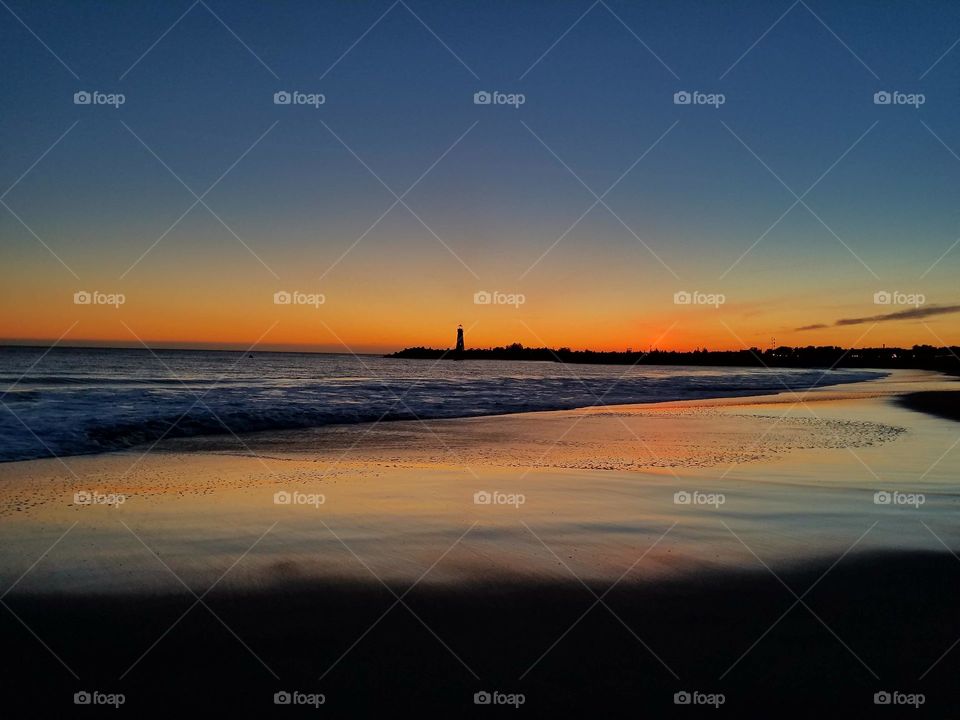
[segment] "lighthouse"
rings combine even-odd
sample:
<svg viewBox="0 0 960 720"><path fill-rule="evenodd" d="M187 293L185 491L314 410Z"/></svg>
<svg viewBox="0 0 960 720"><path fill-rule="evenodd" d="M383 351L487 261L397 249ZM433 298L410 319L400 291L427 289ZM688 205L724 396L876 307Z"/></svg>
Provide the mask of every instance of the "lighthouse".
<svg viewBox="0 0 960 720"><path fill-rule="evenodd" d="M457 333L456 348L456 352L460 353L464 351L464 333L462 325L458 325Z"/></svg>

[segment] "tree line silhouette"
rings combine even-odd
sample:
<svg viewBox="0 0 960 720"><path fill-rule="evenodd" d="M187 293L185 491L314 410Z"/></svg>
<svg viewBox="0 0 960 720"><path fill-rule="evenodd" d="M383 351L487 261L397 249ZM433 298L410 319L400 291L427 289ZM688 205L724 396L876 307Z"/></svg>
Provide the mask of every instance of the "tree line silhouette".
<svg viewBox="0 0 960 720"><path fill-rule="evenodd" d="M460 350L417 347L407 348L385 357L405 359L500 360L553 362L584 364L733 366L883 368L930 369L954 373L960 372L960 346L937 347L929 345L915 345L910 348L845 348L838 346L781 347L762 349L756 347L730 351L715 351L704 348L691 351L662 350L638 351L631 350L617 351L573 350L567 347L554 349L543 347L533 348L514 343L506 346Z"/></svg>

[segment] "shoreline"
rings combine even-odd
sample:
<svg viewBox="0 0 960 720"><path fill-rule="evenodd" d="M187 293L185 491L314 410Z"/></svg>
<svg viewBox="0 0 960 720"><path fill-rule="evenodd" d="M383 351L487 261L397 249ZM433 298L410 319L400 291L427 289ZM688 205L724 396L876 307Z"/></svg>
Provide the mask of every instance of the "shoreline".
<svg viewBox="0 0 960 720"><path fill-rule="evenodd" d="M631 551L629 540L679 521L686 531L673 562L680 568L715 561L704 549L728 535L716 535L716 519L772 518L808 529L821 522L816 543L804 552L825 551L842 543L849 527L874 514L873 492L914 490L928 497L924 511L936 516L954 511L955 498L949 490L955 462L949 451L956 435L951 422L903 408L892 400L912 391L938 391L954 382L928 373L899 372L882 380L777 395L618 406L419 422L415 421L250 434L240 438L211 437L170 440L151 449L0 464L0 515L8 522L0 540L17 545L39 526L68 527L76 521L92 541L100 533L120 545L127 534L117 521L144 527L160 523L172 537L207 537L204 526L222 524L244 529L230 544L241 546L243 536L274 521L322 541L327 532L315 520L350 530L377 558L391 555L376 547L377 536L397 545L399 575L413 574L421 556L451 540L475 521L502 533L484 552L501 560L488 571L541 570L536 544L517 524L519 518L553 535L562 546L592 548L583 558L584 571L601 577L614 571L617 559ZM675 492L723 493L724 507L677 507ZM475 492L495 492L524 496L524 506L484 508L475 504ZM277 492L324 498L318 508L276 506ZM78 506L76 492L126 498L123 506ZM111 582L110 572L75 558L79 573ZM770 547L776 557L790 559L797 551L786 537ZM202 578L213 571L215 563L210 559L187 564ZM900 540L922 547L925 531ZM0 576L15 573L0 555ZM69 573L48 578L70 587ZM148 575L151 567L120 554ZM329 573L336 568L310 567L308 573ZM265 563L296 549L276 550ZM837 511L819 520L826 506ZM106 558L119 552L108 544Z"/></svg>
<svg viewBox="0 0 960 720"><path fill-rule="evenodd" d="M881 380L749 398L727 398L263 434L241 438L174 440L145 455L135 451L0 464L0 587L11 588L0 611L0 643L20 660L6 674L24 711L41 706L68 711L77 690L124 693L127 708L273 710L277 691L323 694L330 710L372 713L403 706L469 715L476 692L522 693L525 708L617 712L651 708L660 716L676 717L675 692L723 693L726 711L747 717L777 707L869 713L876 692L923 693L925 708L952 709L960 649L947 653L960 628L954 605L960 586L958 507L956 428L952 421L902 407L901 396L952 391L953 378L904 370ZM77 504L77 491L124 498L124 502ZM509 500L477 502L477 493ZM919 498L912 504L876 498Z"/></svg>
<svg viewBox="0 0 960 720"><path fill-rule="evenodd" d="M444 402L416 406L416 411L404 402L405 395L391 390L398 400L380 408L372 397L362 409L342 404L332 407L295 405L296 410L290 413L267 401L265 406L214 411L208 406L196 416L187 417L180 407L168 409L168 414L103 424L82 415L86 408L71 406L81 413L76 419L78 433L63 433L64 441L58 445L56 431L45 440L35 435L26 439L33 450L9 451L0 464L27 460L89 456L149 448L153 443L213 439L245 437L276 433L323 431L328 428L357 428L382 423L480 419L523 414L579 411L593 407L650 406L668 402L707 401L729 398L753 398L778 394L786 390L796 393L882 379L900 370L837 370L834 376L829 369L818 375L809 372L795 377L765 368L714 368L691 366L686 369L692 374L671 391L662 386L663 379L651 376L632 392L618 393L619 397L606 397L615 387L633 382L625 373L618 378L573 377L560 379L561 383L569 381L575 390L554 387L545 391L535 379L529 387L511 386L511 392L489 387L483 399L469 393L465 405L448 407ZM727 384L716 382L724 370L734 372ZM790 385L813 381L816 385L790 390ZM757 373L773 376L764 384L757 384ZM605 392L601 386L609 381L609 387ZM662 370L678 371L665 365ZM592 390L588 380L598 387Z"/></svg>
<svg viewBox="0 0 960 720"><path fill-rule="evenodd" d="M839 392L838 398L843 396L843 389L880 383L889 378L901 376L927 378L937 382L938 389L918 392L898 391L900 406L952 420L960 420L960 413L953 407L950 382L954 379L952 375L930 370L889 370L878 370L875 377L850 380L793 391L774 387L768 390L749 389L724 391L696 398L652 399L647 401L598 405L594 404L517 410L509 409L484 413L421 418L409 417L382 417L374 423L370 421L336 422L298 427L226 431L179 436L168 435L159 439L148 439L132 445L79 452L28 458L0 459L0 467L8 464L56 459L88 458L120 453L137 453L156 444L158 450L196 447L200 451L210 448L219 451L237 441L241 444L248 439L252 441L272 436L291 437L298 433L308 435L327 431L349 433L355 429L361 433L372 424L401 425L409 423L444 424L450 422L488 419L529 415L544 415L615 410L628 411L674 407L704 408L735 405L756 405L770 403L793 403L799 396L810 402L824 399L824 392ZM858 393L866 397L870 393Z"/></svg>

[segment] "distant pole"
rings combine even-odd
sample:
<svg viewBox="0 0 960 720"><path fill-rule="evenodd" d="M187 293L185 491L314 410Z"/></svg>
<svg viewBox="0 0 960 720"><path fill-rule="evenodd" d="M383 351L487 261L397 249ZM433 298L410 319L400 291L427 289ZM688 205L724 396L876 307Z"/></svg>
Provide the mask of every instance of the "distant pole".
<svg viewBox="0 0 960 720"><path fill-rule="evenodd" d="M464 333L462 325L459 325L457 330L456 351L458 353L462 353L464 350Z"/></svg>

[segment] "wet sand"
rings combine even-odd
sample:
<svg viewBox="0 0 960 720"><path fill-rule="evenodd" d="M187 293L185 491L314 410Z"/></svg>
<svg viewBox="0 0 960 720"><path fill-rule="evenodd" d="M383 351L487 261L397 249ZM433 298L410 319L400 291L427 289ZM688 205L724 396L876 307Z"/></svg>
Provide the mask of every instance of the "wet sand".
<svg viewBox="0 0 960 720"><path fill-rule="evenodd" d="M823 708L836 703L870 712L876 690L931 691L930 707L957 666L950 654L920 682L919 677L960 635L956 606L960 562L946 550L960 548L957 524L960 425L900 405L907 393L946 391L953 381L931 373L898 372L883 380L796 394L425 422L406 422L171 442L117 454L0 464L0 582L9 590L0 622L3 643L26 658L10 681L72 708L64 688L127 691L132 703L272 708L272 692L285 688L325 693L341 712L406 705L470 710L475 691L526 692L527 706L656 707L672 712L674 691L728 692L727 709L795 704L797 693ZM779 577L799 595L836 562L806 600L820 620L800 603L729 674L722 674L795 600ZM617 616L600 604L521 681L521 675L600 595L622 577L607 599ZM353 642L410 586L409 609L400 603L350 651ZM169 625L212 585L207 601L217 616L198 604L167 636ZM77 504L77 491L108 502L123 497L122 504ZM142 666L121 674L144 652Z"/></svg>

